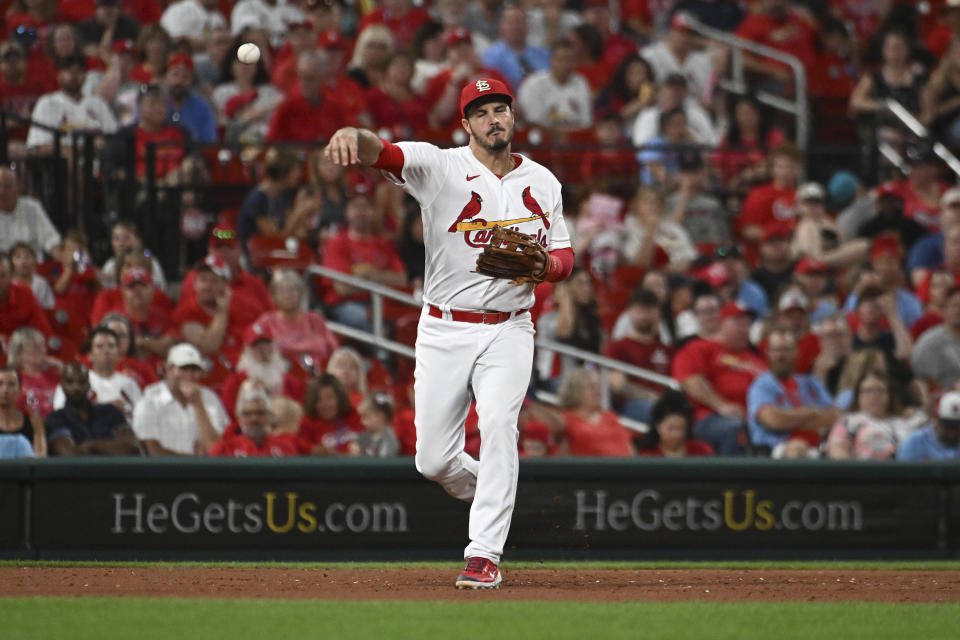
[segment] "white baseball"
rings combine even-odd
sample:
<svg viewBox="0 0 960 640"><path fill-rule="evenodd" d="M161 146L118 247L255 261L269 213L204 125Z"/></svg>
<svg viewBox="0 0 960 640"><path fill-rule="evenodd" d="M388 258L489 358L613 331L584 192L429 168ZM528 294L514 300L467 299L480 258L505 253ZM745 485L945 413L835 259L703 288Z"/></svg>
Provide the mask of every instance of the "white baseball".
<svg viewBox="0 0 960 640"><path fill-rule="evenodd" d="M244 43L238 48L237 57L240 62L247 64L256 64L260 58L261 53L259 48L256 44L250 43Z"/></svg>

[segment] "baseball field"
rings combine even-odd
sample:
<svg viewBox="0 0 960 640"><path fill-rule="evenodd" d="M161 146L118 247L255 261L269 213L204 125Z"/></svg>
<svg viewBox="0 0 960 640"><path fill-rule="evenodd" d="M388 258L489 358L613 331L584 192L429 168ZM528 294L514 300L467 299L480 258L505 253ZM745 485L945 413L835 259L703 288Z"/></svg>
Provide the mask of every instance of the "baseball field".
<svg viewBox="0 0 960 640"><path fill-rule="evenodd" d="M264 564L200 563L0 563L0 638L7 640L73 639L260 638L575 638L583 640L614 638L786 638L893 638L954 639L960 636L960 561L876 563L504 563L504 588L488 592L458 591L451 586L459 567L456 563L328 564L300 563Z"/></svg>

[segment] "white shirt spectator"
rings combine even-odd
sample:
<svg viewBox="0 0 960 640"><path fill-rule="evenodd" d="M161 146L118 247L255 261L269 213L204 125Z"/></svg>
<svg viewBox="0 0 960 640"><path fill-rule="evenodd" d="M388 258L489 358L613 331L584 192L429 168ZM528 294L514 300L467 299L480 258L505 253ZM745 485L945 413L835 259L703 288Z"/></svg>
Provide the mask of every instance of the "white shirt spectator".
<svg viewBox="0 0 960 640"><path fill-rule="evenodd" d="M39 201L29 196L20 195L13 211L9 212L0 210L0 251L8 252L14 244L21 242L29 243L41 261L43 252L48 253L55 247L61 244L61 236L50 220Z"/></svg>
<svg viewBox="0 0 960 640"><path fill-rule="evenodd" d="M517 98L521 116L530 124L537 124L543 126L571 125L576 127L585 128L592 125L592 105L589 85L579 73L572 73L565 84L560 85L550 70L531 73L519 87Z"/></svg>
<svg viewBox="0 0 960 640"><path fill-rule="evenodd" d="M544 9L536 8L527 11L527 37L525 42L529 45L549 50L553 43L547 41L547 29ZM576 11L562 10L560 17L560 23L553 38L560 38L582 23L582 17Z"/></svg>
<svg viewBox="0 0 960 640"><path fill-rule="evenodd" d="M104 264L100 271L100 279L101 285L105 288L113 288L118 286L116 279L116 266L117 262L115 257L110 257ZM152 270L152 278L154 286L161 290L166 291L167 283L161 266L156 257L151 256Z"/></svg>
<svg viewBox="0 0 960 640"><path fill-rule="evenodd" d="M133 429L139 440L156 440L163 448L185 455L194 455L198 434L196 414L192 405L184 406L174 397L165 381L160 381L147 387L141 399L135 406L133 416ZM212 426L217 433L222 434L228 422L228 417L218 397L209 389L201 388L202 401Z"/></svg>
<svg viewBox="0 0 960 640"><path fill-rule="evenodd" d="M246 28L264 29L269 33L271 42L275 48L279 48L285 43L289 24L300 22L304 20L304 16L299 7L292 5L286 0L277 0L276 4L272 6L261 0L240 0L233 8L230 19L231 35L236 36L242 33Z"/></svg>
<svg viewBox="0 0 960 640"><path fill-rule="evenodd" d="M702 51L691 52L682 63L666 45L662 40L644 47L641 51L641 55L650 65L654 71L656 82L661 83L671 74L679 73L687 79L689 94L702 102L705 94L711 82L711 76L713 72L713 61L711 56L708 52Z"/></svg>
<svg viewBox="0 0 960 640"><path fill-rule="evenodd" d="M695 99L688 97L684 102L684 110L687 117L687 123L695 143L714 148L719 142L719 135L706 110ZM659 106L652 106L640 112L636 118L631 136L632 143L636 147L640 147L659 134L660 115L662 111Z"/></svg>
<svg viewBox="0 0 960 640"><path fill-rule="evenodd" d="M114 133L118 127L116 119L111 109L103 99L95 95L85 96L79 101L75 101L60 90L39 97L31 117L35 121L65 132L73 130L96 130L106 134ZM54 143L53 132L31 125L27 136L26 147L33 148Z"/></svg>
<svg viewBox="0 0 960 640"><path fill-rule="evenodd" d="M197 0L180 0L169 5L162 14L160 24L174 40L185 37L195 41L202 40L206 34L217 28L226 28L227 22L223 15L216 9L207 9Z"/></svg>
<svg viewBox="0 0 960 640"><path fill-rule="evenodd" d="M654 235L655 243L665 251L669 258L669 267L671 271L682 271L697 258L698 253L687 232L683 227L671 221L661 218ZM623 235L623 242L622 253L626 260L630 261L639 251L645 240L646 231L635 215L628 215L625 219L625 231Z"/></svg>
<svg viewBox="0 0 960 640"><path fill-rule="evenodd" d="M111 404L118 401L123 406L119 408L129 420L133 413L134 406L143 394L140 388L134 380L125 374L115 373L108 378L100 375L91 369L89 375L89 381L92 394L91 401L102 404ZM66 405L66 398L61 386L59 384L55 391L53 402L54 410L61 409Z"/></svg>

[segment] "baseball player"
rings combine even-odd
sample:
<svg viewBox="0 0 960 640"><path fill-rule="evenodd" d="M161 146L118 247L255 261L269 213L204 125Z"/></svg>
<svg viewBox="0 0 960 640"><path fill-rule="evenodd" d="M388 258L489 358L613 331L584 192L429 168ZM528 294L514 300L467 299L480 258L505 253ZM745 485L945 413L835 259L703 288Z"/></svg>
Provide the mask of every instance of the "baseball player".
<svg viewBox="0 0 960 640"><path fill-rule="evenodd" d="M441 484L452 496L471 503L465 568L456 581L457 588L498 589L502 578L498 567L512 517L518 476L517 418L532 373L534 327L528 310L534 302L533 287L541 280L558 281L568 277L573 265L573 253L562 215L561 186L549 170L526 157L510 152L515 120L511 91L500 81L483 77L464 86L459 97L463 128L469 135L469 145L445 150L423 142L389 143L367 130L343 127L332 136L325 153L332 162L342 165L361 164L380 169L418 200L422 209L426 263L422 310L416 343L415 390L417 445L416 466L424 476ZM478 461L464 452L464 427L472 392L476 399L482 442ZM508 251L495 247L505 233L530 241L520 257L515 252L498 261Z"/></svg>

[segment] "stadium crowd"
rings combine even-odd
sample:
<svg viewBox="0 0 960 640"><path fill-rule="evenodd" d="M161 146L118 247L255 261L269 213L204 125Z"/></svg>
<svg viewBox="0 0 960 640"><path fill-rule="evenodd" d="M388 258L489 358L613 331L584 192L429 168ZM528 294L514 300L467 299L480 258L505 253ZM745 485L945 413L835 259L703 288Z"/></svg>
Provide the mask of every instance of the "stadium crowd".
<svg viewBox="0 0 960 640"><path fill-rule="evenodd" d="M368 291L303 273L311 263L417 294L425 271L420 207L398 187L369 171L343 169L324 160L321 145L339 126L365 126L386 138L464 144L457 102L462 85L481 76L503 80L513 89L519 122L514 145L548 165L561 178L578 267L566 282L538 285L532 313L540 336L676 379L679 390L611 371L612 408L605 409L599 371L574 358L540 348L518 430L521 455L678 456L709 455L923 460L960 458L960 189L933 142L960 149L960 1L832 0L522 0L516 4L495 0L299 0L4 0L0 71L0 110L31 121L5 120L8 165L0 170L0 455L412 456L416 445L411 362L334 335L328 320L369 331L375 323ZM88 237L78 228L56 228L45 202L27 193L23 166L54 153L54 130L90 133L102 184L133 183L137 196L109 224L111 255L92 256ZM794 100L791 70L777 61L747 55L748 93L727 93L720 82L732 65L730 48L697 32L704 25L796 56L806 71L811 138L795 145L795 123L754 98L759 90ZM205 207L207 187L233 184L238 206L212 212L192 269L180 274L180 215ZM811 166L803 147L842 143L859 150L842 166ZM413 345L418 311L385 305L392 339ZM896 99L930 129L926 140L908 135L886 111L887 98ZM244 171L227 179L218 174L217 149L243 149ZM478 454L477 416L472 409L465 422L465 449ZM902 153L906 164L898 170L876 152L880 142ZM235 53L247 41L263 53L256 64L241 64ZM649 425L645 434L624 427L625 418ZM557 404L541 402L535 390L555 393Z"/></svg>

